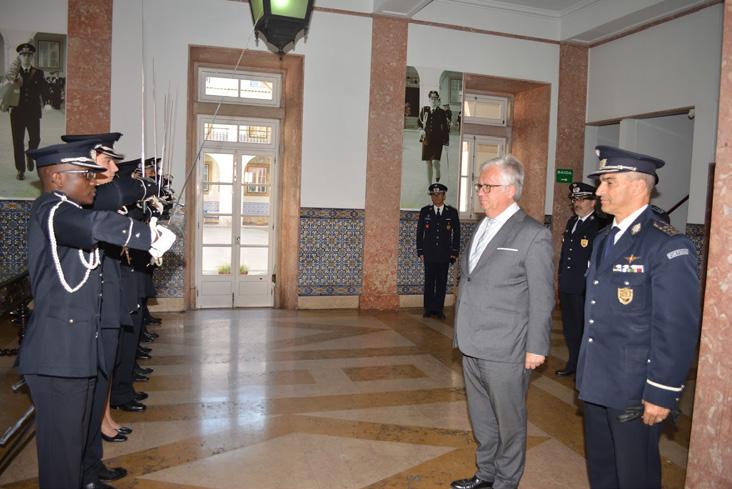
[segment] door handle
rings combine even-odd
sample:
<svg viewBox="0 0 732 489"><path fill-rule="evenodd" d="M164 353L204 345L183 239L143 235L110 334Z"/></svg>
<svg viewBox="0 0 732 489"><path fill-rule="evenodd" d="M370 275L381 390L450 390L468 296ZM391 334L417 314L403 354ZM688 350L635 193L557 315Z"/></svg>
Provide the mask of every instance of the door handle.
<svg viewBox="0 0 732 489"><path fill-rule="evenodd" d="M236 236L236 243L239 244L240 244L240 236Z"/></svg>

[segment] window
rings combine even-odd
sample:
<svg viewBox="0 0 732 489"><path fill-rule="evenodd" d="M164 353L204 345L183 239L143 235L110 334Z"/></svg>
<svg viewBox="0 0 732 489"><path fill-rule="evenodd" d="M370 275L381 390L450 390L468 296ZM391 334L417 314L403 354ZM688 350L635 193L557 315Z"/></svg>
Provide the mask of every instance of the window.
<svg viewBox="0 0 732 489"><path fill-rule="evenodd" d="M272 137L272 125L264 125L240 124L225 122L204 122L204 140L225 143L241 143L271 146L273 144Z"/></svg>
<svg viewBox="0 0 732 489"><path fill-rule="evenodd" d="M465 123L469 123L500 126L507 126L507 117L508 99L504 97L499 97L484 95L466 94L463 104L463 119Z"/></svg>
<svg viewBox="0 0 732 489"><path fill-rule="evenodd" d="M504 138L464 135L462 140L458 205L460 216L472 217L483 212L478 199L473 184L479 177L480 167L484 162L505 155L507 142Z"/></svg>
<svg viewBox="0 0 732 489"><path fill-rule="evenodd" d="M281 75L273 74L242 72L231 70L216 70L208 68L199 68L199 87L198 100L203 101L255 105L280 106Z"/></svg>

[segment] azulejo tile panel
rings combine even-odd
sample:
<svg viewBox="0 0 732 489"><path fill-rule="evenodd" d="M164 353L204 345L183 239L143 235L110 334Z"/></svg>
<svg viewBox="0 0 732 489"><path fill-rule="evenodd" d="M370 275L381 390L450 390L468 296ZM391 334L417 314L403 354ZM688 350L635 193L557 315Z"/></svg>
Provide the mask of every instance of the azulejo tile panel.
<svg viewBox="0 0 732 489"><path fill-rule="evenodd" d="M699 224L687 223L685 234L693 241L697 253L700 276L702 273L704 265L705 267L703 254L704 252L704 242L706 234L706 226L703 224Z"/></svg>
<svg viewBox="0 0 732 489"><path fill-rule="evenodd" d="M183 231L185 228L185 217L177 213L171 222L162 224L169 226L176 233L177 237L176 241L173 246L163 257L163 263L161 267L157 268L153 274L153 280L158 298L182 298L184 286L184 270L185 266L184 255L185 237Z"/></svg>
<svg viewBox="0 0 732 489"><path fill-rule="evenodd" d="M301 208L300 215L299 257L298 276L298 296L322 296L357 295L361 294L362 276L364 221L364 211L359 209L313 208Z"/></svg>
<svg viewBox="0 0 732 489"><path fill-rule="evenodd" d="M25 268L27 259L27 232L30 215L30 211L33 201L27 200L4 200L0 202L0 236L0 264L4 269L11 270Z"/></svg>

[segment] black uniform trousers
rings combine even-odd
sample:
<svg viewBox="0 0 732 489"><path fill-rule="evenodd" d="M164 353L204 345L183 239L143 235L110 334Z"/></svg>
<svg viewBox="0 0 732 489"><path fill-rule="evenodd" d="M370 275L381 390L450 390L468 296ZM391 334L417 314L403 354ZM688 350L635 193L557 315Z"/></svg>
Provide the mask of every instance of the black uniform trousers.
<svg viewBox="0 0 732 489"><path fill-rule="evenodd" d="M560 297L563 331L569 354L565 369L572 371L576 370L579 353L583 335L585 293L578 294L562 292L560 290Z"/></svg>
<svg viewBox="0 0 732 489"><path fill-rule="evenodd" d="M98 473L104 467L102 462L103 452L101 433L101 426L105 411L107 398L109 391L111 374L115 368L120 328L101 328L101 338L105 356L106 375L99 371L96 380L89 426L83 458L82 480L84 485L98 480Z"/></svg>
<svg viewBox="0 0 732 489"><path fill-rule="evenodd" d="M36 437L39 479L40 489L77 488L81 486L82 459L89 421L96 378L73 378L36 375L25 375L24 377L31 393L32 400L36 408Z"/></svg>
<svg viewBox="0 0 732 489"><path fill-rule="evenodd" d="M136 355L143 324L142 310L139 310L131 315L133 326L122 326L119 341L118 359L113 378L110 403L113 405L121 405L135 400L135 392L133 384L135 379L134 370L136 362Z"/></svg>
<svg viewBox="0 0 732 489"><path fill-rule="evenodd" d="M37 149L40 143L40 118L35 114L16 108L12 108L10 116L12 137L16 170L23 172L26 170L25 141L25 133L27 129L29 138L28 149Z"/></svg>
<svg viewBox="0 0 732 489"><path fill-rule="evenodd" d="M584 402L584 421L587 462L590 484L592 489L661 489L661 470L659 450L659 439L662 428L662 422L651 426L645 425L640 418L622 424L617 417L624 411Z"/></svg>
<svg viewBox="0 0 732 489"><path fill-rule="evenodd" d="M432 262L424 260L424 271L425 275L424 282L424 310L429 313L439 314L443 313L449 267L450 262Z"/></svg>

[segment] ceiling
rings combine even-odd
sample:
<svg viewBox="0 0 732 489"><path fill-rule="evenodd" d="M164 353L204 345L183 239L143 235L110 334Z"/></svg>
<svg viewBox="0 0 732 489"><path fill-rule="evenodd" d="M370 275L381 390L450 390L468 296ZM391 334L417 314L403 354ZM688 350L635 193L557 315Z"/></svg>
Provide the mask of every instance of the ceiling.
<svg viewBox="0 0 732 489"><path fill-rule="evenodd" d="M555 22L559 40L591 44L654 21L682 12L700 5L709 4L711 0L641 0L625 1L603 0L373 0L373 9L375 13L411 18L433 3L456 9L465 7L485 9L485 14L510 12L516 16L526 15L543 18L550 22Z"/></svg>

